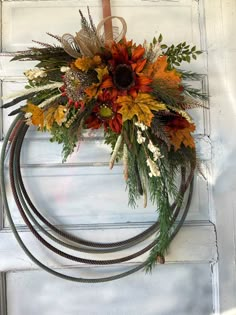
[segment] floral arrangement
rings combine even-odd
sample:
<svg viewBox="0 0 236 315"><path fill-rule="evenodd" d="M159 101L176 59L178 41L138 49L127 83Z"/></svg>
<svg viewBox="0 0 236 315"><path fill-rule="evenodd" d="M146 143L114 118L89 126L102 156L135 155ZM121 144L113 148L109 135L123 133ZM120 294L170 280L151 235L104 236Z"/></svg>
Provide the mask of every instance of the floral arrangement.
<svg viewBox="0 0 236 315"><path fill-rule="evenodd" d="M170 233L173 218L171 202L183 203L177 187L176 178L183 168L189 170L191 181L197 163L196 150L193 135L196 126L186 110L201 106L207 95L185 83L189 80L196 80L201 77L193 72L182 71L179 67L182 62L189 62L202 52L184 42L177 45L166 46L161 35L150 43L137 44L125 38L126 25L124 19L116 17L106 18L95 28L90 13L88 21L80 11L82 27L75 37L67 33L61 37L50 34L60 45L53 45L36 42L43 47L38 48L34 47L27 51L17 53L12 60L27 60L38 61L37 67L24 72L28 82L25 90L21 92L10 102L2 106L6 108L15 105L25 99L25 105L13 111L10 116L23 111L26 124L33 125L41 131L48 131L51 135L51 140L63 144L63 162L73 152L77 142L82 140L84 131L91 129L104 129L104 142L111 145L110 169L119 160L123 160L124 177L127 184L130 205L135 206L138 198L143 195L145 208L148 197L156 206L159 219L160 230L157 242L150 253L148 267L150 271L158 256L162 258L171 240ZM101 33L104 25L112 18L118 18L124 27L118 35L116 28L111 34Z"/></svg>

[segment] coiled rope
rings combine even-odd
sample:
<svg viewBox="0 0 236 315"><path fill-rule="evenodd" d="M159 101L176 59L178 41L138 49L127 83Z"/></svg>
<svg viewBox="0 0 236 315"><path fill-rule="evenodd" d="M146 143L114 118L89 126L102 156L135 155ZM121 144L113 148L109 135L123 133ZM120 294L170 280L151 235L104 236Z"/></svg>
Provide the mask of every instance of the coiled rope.
<svg viewBox="0 0 236 315"><path fill-rule="evenodd" d="M105 282L122 278L138 271L146 267L147 263L146 261L124 272L107 277L93 278L89 278L73 277L50 268L44 264L35 257L24 243L12 218L9 206L6 192L5 171L5 161L9 144L10 146L9 172L11 187L14 199L21 215L25 223L36 238L47 248L56 254L70 260L91 265L111 265L126 262L138 257L151 250L156 244L158 240L152 241L141 249L129 255L107 260L89 259L69 254L64 251L67 248L80 252L97 254L112 253L136 246L156 233L158 235L159 229L159 225L158 221L142 232L135 236L123 241L108 243L104 243L92 242L72 235L60 229L49 222L35 206L27 193L22 177L20 163L21 148L28 128L23 119L23 115L19 114L13 122L8 131L3 143L0 168L1 174L1 184L4 208L11 228L19 244L29 258L37 265L44 270L58 277L72 281L86 283L96 283ZM186 179L186 170L183 166L181 169L181 181L179 191L181 201L188 189L187 201L182 212L181 209L182 203L175 201L171 206L172 217L171 220L172 226L170 239L172 240L178 232L182 225L188 212L191 201L193 189L193 178L194 168L191 164L189 174ZM63 246L63 250L58 249L55 245L48 242L42 235L59 245ZM42 233L40 235L36 228ZM180 217L178 222L175 220Z"/></svg>

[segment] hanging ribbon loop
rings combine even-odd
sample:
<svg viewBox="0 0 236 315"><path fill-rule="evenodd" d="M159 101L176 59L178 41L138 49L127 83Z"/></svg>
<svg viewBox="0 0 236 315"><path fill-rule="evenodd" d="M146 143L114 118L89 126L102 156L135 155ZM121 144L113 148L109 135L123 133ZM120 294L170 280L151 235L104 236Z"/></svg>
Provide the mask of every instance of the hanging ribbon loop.
<svg viewBox="0 0 236 315"><path fill-rule="evenodd" d="M78 58L82 55L90 57L94 56L96 54L100 53L105 46L110 46L113 41L118 42L124 38L126 34L127 30L127 25L124 18L116 16L108 16L99 22L95 30L92 25L82 29L74 36L68 33L63 35L61 39L63 49L71 56L74 58ZM121 23L121 28L117 27L113 27L109 33L105 28L105 24L113 19L118 19Z"/></svg>

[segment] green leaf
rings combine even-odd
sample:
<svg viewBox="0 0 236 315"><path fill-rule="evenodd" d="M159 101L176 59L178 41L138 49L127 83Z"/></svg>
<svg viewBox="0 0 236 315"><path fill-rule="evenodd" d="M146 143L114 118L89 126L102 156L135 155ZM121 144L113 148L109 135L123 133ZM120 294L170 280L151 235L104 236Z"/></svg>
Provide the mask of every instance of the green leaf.
<svg viewBox="0 0 236 315"><path fill-rule="evenodd" d="M186 60L189 64L191 59L190 57L191 56L186 56Z"/></svg>
<svg viewBox="0 0 236 315"><path fill-rule="evenodd" d="M162 49L166 49L168 46L164 44L162 45L161 46Z"/></svg>
<svg viewBox="0 0 236 315"><path fill-rule="evenodd" d="M159 44L163 39L163 38L162 34L160 34L158 40Z"/></svg>
<svg viewBox="0 0 236 315"><path fill-rule="evenodd" d="M197 58L197 56L193 54L192 57L192 58L196 60Z"/></svg>
<svg viewBox="0 0 236 315"><path fill-rule="evenodd" d="M202 54L204 52L200 51L196 51L195 53L198 55Z"/></svg>
<svg viewBox="0 0 236 315"><path fill-rule="evenodd" d="M155 36L153 39L153 45L156 45L157 44L157 40ZM159 35L159 37L160 37L160 36ZM158 40L159 42L159 39Z"/></svg>

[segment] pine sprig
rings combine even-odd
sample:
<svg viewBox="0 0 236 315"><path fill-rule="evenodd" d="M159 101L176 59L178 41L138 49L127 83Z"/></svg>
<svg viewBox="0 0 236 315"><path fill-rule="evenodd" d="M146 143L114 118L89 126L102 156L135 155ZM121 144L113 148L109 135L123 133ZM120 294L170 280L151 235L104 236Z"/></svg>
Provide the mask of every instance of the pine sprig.
<svg viewBox="0 0 236 315"><path fill-rule="evenodd" d="M187 71L179 69L178 70L179 74L180 73L183 80L194 81L199 81L203 79L204 78L204 74L199 74L191 71Z"/></svg>
<svg viewBox="0 0 236 315"><path fill-rule="evenodd" d="M195 99L199 99L205 101L209 100L208 99L208 97L207 93L205 93L199 90L200 89L193 88L186 84L184 84L184 94L188 95Z"/></svg>
<svg viewBox="0 0 236 315"><path fill-rule="evenodd" d="M164 257L165 252L169 246L170 240L170 231L172 223L171 220L171 209L168 194L168 190L166 185L162 179L162 177L158 178L154 177L149 180L149 187L151 194L152 198L156 201L157 205L157 209L159 225L159 232L156 236L155 241L156 245L152 249L147 260L146 268L145 268L147 272L151 272L153 267L157 262L157 257L160 256Z"/></svg>
<svg viewBox="0 0 236 315"><path fill-rule="evenodd" d="M176 92L178 91L173 91L173 89L169 89L166 87L161 86L157 84L156 85L154 81L154 84L152 84L153 92L152 90L152 95L157 99L164 103L169 104L173 106L178 106L178 105L180 102L180 98L179 93Z"/></svg>

